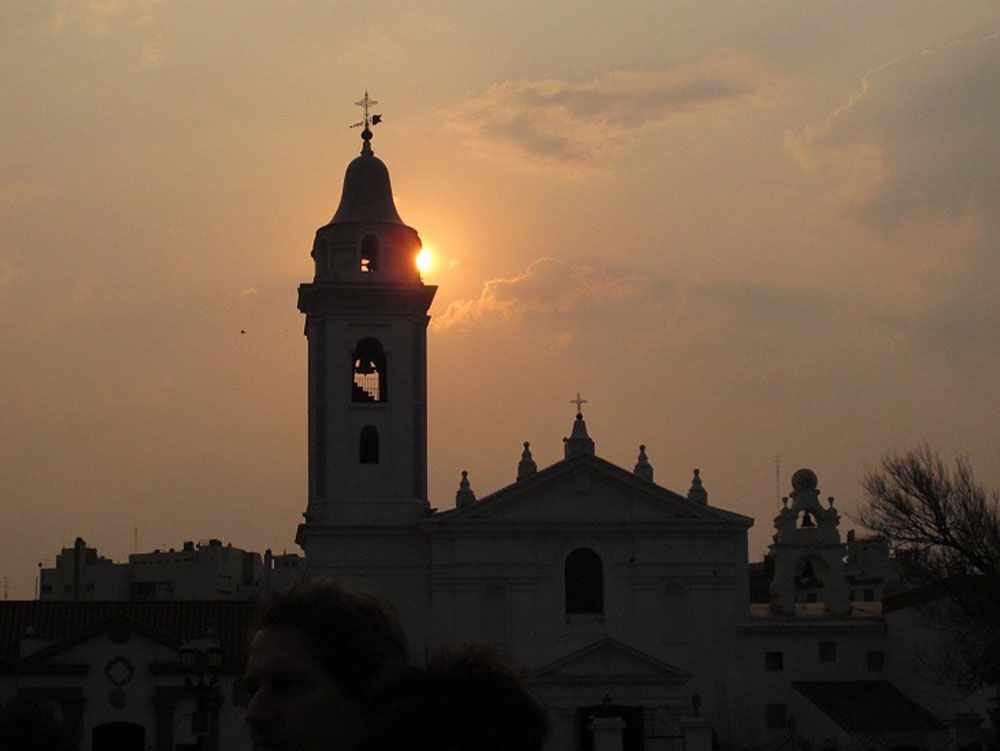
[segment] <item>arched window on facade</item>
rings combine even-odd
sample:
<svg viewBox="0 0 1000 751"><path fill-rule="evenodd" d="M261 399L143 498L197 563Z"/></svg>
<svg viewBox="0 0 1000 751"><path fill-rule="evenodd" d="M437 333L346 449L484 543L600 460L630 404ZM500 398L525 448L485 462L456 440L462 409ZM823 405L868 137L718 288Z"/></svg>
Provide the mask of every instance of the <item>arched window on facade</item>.
<svg viewBox="0 0 1000 751"><path fill-rule="evenodd" d="M376 271L379 265L379 257L380 245L379 238L371 234L363 236L360 249L360 270L363 272L369 272Z"/></svg>
<svg viewBox="0 0 1000 751"><path fill-rule="evenodd" d="M367 425L361 430L359 444L359 456L361 464L377 464L379 461L379 437L377 429L371 425Z"/></svg>
<svg viewBox="0 0 1000 751"><path fill-rule="evenodd" d="M359 342L353 354L353 369L352 402L387 402L386 354L382 346L376 339L366 338Z"/></svg>
<svg viewBox="0 0 1000 751"><path fill-rule="evenodd" d="M600 615L604 612L603 589L603 566L600 556L592 550L585 548L580 548L571 552L567 557L565 563L565 608L567 615L578 614Z"/></svg>

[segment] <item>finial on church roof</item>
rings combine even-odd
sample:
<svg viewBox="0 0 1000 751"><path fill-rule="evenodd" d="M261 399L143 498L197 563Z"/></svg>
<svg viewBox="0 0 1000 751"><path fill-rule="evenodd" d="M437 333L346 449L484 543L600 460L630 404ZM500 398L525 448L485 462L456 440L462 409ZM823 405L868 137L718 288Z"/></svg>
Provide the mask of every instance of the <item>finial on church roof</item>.
<svg viewBox="0 0 1000 751"><path fill-rule="evenodd" d="M565 458L581 453L595 454L595 448L593 440L588 435L586 424L583 419L581 408L583 403L587 401L581 398L579 392L576 399L569 401L577 405L577 412L570 437L564 439L564 454Z"/></svg>
<svg viewBox="0 0 1000 751"><path fill-rule="evenodd" d="M646 480L652 482L653 478L653 468L649 463L646 453L646 446L643 444L639 446L639 453L637 462L634 468L634 473L636 476Z"/></svg>
<svg viewBox="0 0 1000 751"><path fill-rule="evenodd" d="M687 496L689 500L703 505L707 505L707 492L704 487L700 475L700 470L696 467L693 472L693 476L692 483Z"/></svg>
<svg viewBox="0 0 1000 751"><path fill-rule="evenodd" d="M523 450L518 467L516 480L519 481L537 473L537 466L533 459L530 449L530 443L526 440L523 445Z"/></svg>
<svg viewBox="0 0 1000 751"><path fill-rule="evenodd" d="M461 473L462 477L456 496L456 508L463 508L475 502L475 495L471 488L468 478L468 472L464 469Z"/></svg>
<svg viewBox="0 0 1000 751"><path fill-rule="evenodd" d="M373 151L370 144L373 134L370 128L380 123L382 118L381 114L370 114L371 107L379 103L378 101L371 99L366 88L363 98L354 104L362 107L364 111L364 117L363 121L353 124L352 128L364 126L361 135L364 142L362 149L362 154L372 155Z"/></svg>

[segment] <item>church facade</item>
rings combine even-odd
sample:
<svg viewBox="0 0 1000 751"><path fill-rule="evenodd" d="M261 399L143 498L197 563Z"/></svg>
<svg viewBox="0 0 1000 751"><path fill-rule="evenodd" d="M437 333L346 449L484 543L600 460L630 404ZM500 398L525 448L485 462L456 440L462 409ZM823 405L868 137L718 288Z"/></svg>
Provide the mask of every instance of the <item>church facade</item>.
<svg viewBox="0 0 1000 751"><path fill-rule="evenodd" d="M317 231L313 251L315 278L298 289L309 350L309 501L296 538L307 556L309 576L341 575L394 601L418 650L468 642L489 642L513 654L553 718L552 748L659 748L760 747L799 738L834 747L940 746L957 732L939 716L909 699L890 680L895 661L879 602L852 602L834 500L821 503L816 474L801 469L792 477L792 493L774 522L773 574L767 603L749 602L747 531L754 520L711 504L697 468L684 494L657 485L643 446L631 471L602 460L579 410L564 443L564 459L539 470L526 443L514 483L477 500L464 472L453 510L433 511L426 498L426 325L435 287L423 284L415 263L421 240L396 212L387 168L374 154L366 121L361 154L347 168L341 202L331 222Z"/></svg>

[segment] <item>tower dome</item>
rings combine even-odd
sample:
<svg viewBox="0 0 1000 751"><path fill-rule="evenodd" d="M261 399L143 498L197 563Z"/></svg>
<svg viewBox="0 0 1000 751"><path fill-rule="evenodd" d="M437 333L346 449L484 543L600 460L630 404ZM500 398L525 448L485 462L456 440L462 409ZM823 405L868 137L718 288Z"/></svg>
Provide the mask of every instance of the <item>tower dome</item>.
<svg viewBox="0 0 1000 751"><path fill-rule="evenodd" d="M330 224L352 222L378 222L403 224L394 204L388 170L384 163L374 155L371 145L372 131L366 127L362 133L363 145L361 154L350 163L346 171L340 203Z"/></svg>
<svg viewBox="0 0 1000 751"><path fill-rule="evenodd" d="M419 283L421 278L415 261L423 245L416 231L402 222L394 204L389 174L386 165L374 155L371 145L372 133L368 123L378 123L377 116L369 117L366 111L365 127L361 134L363 141L361 154L350 162L346 171L339 206L330 222L317 230L312 253L315 264L315 281L349 281L366 284L392 282L399 283Z"/></svg>

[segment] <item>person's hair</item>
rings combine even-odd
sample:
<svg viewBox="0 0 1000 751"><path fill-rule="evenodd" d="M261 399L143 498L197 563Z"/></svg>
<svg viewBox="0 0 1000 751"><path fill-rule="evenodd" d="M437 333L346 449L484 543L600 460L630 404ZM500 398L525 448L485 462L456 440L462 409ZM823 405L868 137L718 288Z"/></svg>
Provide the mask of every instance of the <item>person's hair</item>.
<svg viewBox="0 0 1000 751"><path fill-rule="evenodd" d="M294 629L304 636L313 656L329 676L351 698L360 703L368 701L373 682L378 675L397 662L404 662L408 655L407 640L392 603L378 596L360 591L344 581L330 578L315 578L274 594L264 601L251 631L251 637L262 628L283 628Z"/></svg>
<svg viewBox="0 0 1000 751"><path fill-rule="evenodd" d="M440 652L423 668L402 664L385 674L375 690L369 709L369 733L362 745L362 751L537 751L546 737L548 726L545 710L521 684L513 664L506 656L491 647L473 646L460 649Z"/></svg>

